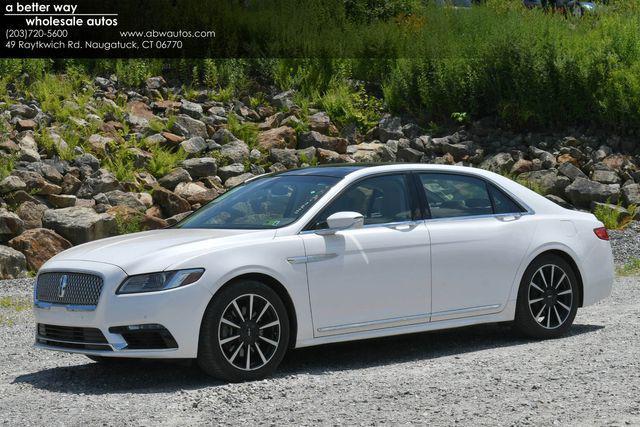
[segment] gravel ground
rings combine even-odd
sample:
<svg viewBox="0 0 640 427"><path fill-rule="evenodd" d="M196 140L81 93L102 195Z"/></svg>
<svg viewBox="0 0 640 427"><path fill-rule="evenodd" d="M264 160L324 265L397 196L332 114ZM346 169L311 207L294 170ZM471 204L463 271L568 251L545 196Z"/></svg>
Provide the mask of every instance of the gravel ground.
<svg viewBox="0 0 640 427"><path fill-rule="evenodd" d="M33 349L33 319L30 306L32 280L0 281L0 422L7 425L62 424L66 425L235 424L352 424L515 425L640 425L640 277L621 277L616 280L612 297L597 305L580 310L570 335L554 341L528 341L517 336L505 325L485 325L461 329L296 350L289 354L274 379L242 384L222 384L203 375L198 369L186 363L134 362L106 368L83 357Z"/></svg>
<svg viewBox="0 0 640 427"><path fill-rule="evenodd" d="M613 230L609 231L611 239L611 243L615 259L617 263L624 263L628 261L632 258L640 258L640 221L633 221L628 227L623 230Z"/></svg>

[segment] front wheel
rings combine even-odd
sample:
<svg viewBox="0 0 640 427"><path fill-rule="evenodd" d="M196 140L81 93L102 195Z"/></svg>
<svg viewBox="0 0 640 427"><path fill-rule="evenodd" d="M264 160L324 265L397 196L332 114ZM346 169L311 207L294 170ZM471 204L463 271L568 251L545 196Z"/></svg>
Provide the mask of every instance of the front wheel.
<svg viewBox="0 0 640 427"><path fill-rule="evenodd" d="M261 379L271 374L282 361L288 346L290 332L287 311L281 299L271 288L260 282L248 280L232 283L216 295L205 312L200 333L198 363L205 372L215 377L234 382Z"/></svg>
<svg viewBox="0 0 640 427"><path fill-rule="evenodd" d="M520 286L518 297L515 320L515 326L522 333L533 338L554 338L564 335L570 328L576 316L579 301L577 279L572 267L563 258L553 255L545 255L534 260L525 273Z"/></svg>

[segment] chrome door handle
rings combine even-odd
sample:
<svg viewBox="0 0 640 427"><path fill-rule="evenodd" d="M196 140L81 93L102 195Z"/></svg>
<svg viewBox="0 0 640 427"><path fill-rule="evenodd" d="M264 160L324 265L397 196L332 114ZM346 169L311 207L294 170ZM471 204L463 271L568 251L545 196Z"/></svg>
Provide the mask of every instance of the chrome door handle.
<svg viewBox="0 0 640 427"><path fill-rule="evenodd" d="M511 214L507 215L500 215L496 217L499 220L503 222L510 222L519 220L522 216L523 215L517 214Z"/></svg>

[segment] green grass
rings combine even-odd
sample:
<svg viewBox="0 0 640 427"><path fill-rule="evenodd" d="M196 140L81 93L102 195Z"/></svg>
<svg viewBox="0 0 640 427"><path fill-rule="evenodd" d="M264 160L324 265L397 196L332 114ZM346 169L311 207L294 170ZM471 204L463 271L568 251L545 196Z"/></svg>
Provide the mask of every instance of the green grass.
<svg viewBox="0 0 640 427"><path fill-rule="evenodd" d="M617 268L617 274L621 276L631 276L640 275L640 258L633 258L625 263L623 266Z"/></svg>
<svg viewBox="0 0 640 427"><path fill-rule="evenodd" d="M155 147L150 147L150 150L152 157L147 166L148 171L157 178L160 178L170 172L174 169L187 158L187 153L181 148L175 153L168 149L157 146Z"/></svg>
<svg viewBox="0 0 640 427"><path fill-rule="evenodd" d="M247 122L241 122L234 114L230 114L228 118L228 130L239 139L244 141L250 148L255 148L259 131L258 127L255 123Z"/></svg>
<svg viewBox="0 0 640 427"><path fill-rule="evenodd" d="M15 165L15 157L11 156L2 155L1 157L0 155L0 181L8 176L9 176Z"/></svg>
<svg viewBox="0 0 640 427"><path fill-rule="evenodd" d="M117 231L119 235L131 234L143 231L142 222L143 218L143 214L141 213L138 215L132 217L127 215L126 219L123 215L116 213L115 218L116 223Z"/></svg>
<svg viewBox="0 0 640 427"><path fill-rule="evenodd" d="M28 298L6 297L0 297L0 309L12 311L19 312L27 310L31 307L31 303Z"/></svg>
<svg viewBox="0 0 640 427"><path fill-rule="evenodd" d="M638 211L638 207L635 205L631 205L626 208L628 214L621 214L618 209L623 207L621 201L616 205L609 206L605 205L598 205L594 210L594 214L604 225L607 229L616 230L623 229L628 226Z"/></svg>

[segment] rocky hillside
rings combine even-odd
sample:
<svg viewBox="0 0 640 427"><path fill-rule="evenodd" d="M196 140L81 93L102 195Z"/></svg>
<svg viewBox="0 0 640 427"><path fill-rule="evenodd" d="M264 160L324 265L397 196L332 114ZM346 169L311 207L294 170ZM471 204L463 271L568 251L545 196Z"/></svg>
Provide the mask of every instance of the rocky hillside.
<svg viewBox="0 0 640 427"><path fill-rule="evenodd" d="M295 93L267 88L264 99L235 99L214 101L208 92L169 87L162 77L149 78L143 90L135 91L119 86L115 79L98 78L71 97L46 96L40 101L23 93L11 93L12 102L0 104L0 279L17 278L38 270L51 256L74 245L114 235L170 226L232 187L255 175L311 165L359 162L405 162L471 165L507 175L564 206L596 211L619 224L638 214L634 206L640 204L640 155L632 152L634 145L617 138L601 138L585 135L547 134L519 135L497 129L490 119L463 125L456 132L428 131L404 119L383 114L377 126L367 129L348 124L338 127L326 112L295 104Z"/></svg>

